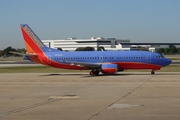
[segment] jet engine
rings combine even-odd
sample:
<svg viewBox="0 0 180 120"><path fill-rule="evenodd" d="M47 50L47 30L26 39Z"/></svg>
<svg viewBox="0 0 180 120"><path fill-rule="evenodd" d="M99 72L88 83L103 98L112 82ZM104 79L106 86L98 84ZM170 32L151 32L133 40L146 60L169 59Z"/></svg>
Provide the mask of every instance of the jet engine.
<svg viewBox="0 0 180 120"><path fill-rule="evenodd" d="M100 67L102 68L102 73L107 73L112 74L117 72L118 71L118 67L117 64L104 64Z"/></svg>

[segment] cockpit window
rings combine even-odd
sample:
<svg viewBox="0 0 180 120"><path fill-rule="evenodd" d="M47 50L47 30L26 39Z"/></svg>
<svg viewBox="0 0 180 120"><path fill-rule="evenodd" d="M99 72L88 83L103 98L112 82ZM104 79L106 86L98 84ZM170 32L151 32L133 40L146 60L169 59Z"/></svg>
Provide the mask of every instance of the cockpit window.
<svg viewBox="0 0 180 120"><path fill-rule="evenodd" d="M163 54L162 56L161 54L161 58L164 58Z"/></svg>
<svg viewBox="0 0 180 120"><path fill-rule="evenodd" d="M156 56L156 58L164 58L164 56L163 55L160 55Z"/></svg>

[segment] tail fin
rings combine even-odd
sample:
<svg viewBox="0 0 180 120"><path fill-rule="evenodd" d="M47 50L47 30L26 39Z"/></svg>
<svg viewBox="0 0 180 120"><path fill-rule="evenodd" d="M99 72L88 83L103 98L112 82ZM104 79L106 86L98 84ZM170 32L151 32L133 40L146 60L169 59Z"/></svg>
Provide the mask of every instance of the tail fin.
<svg viewBox="0 0 180 120"><path fill-rule="evenodd" d="M39 38L32 30L27 24L21 24L20 27L21 25L21 29L24 39L24 40L26 47L28 53L37 53L50 52L56 50L51 48L50 48L44 45L43 43Z"/></svg>

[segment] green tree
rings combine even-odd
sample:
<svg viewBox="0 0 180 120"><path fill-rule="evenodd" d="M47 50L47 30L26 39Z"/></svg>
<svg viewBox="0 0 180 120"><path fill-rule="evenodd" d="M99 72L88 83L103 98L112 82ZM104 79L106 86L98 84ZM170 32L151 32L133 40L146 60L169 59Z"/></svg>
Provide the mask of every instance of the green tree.
<svg viewBox="0 0 180 120"><path fill-rule="evenodd" d="M74 51L95 51L94 47L79 47Z"/></svg>
<svg viewBox="0 0 180 120"><path fill-rule="evenodd" d="M177 54L180 54L180 48L177 48Z"/></svg>
<svg viewBox="0 0 180 120"><path fill-rule="evenodd" d="M90 46L86 47L85 46L84 51L95 51L95 48L93 47L88 47Z"/></svg>
<svg viewBox="0 0 180 120"><path fill-rule="evenodd" d="M17 51L16 52L22 53L26 53L27 52L25 48L19 48L15 50Z"/></svg>
<svg viewBox="0 0 180 120"><path fill-rule="evenodd" d="M97 48L97 51L105 51L105 48L102 46L101 46Z"/></svg>
<svg viewBox="0 0 180 120"><path fill-rule="evenodd" d="M16 50L16 49L11 47L11 46L8 47L3 50L3 56L7 56L5 57L10 56L12 55L13 54L9 52L15 52Z"/></svg>
<svg viewBox="0 0 180 120"><path fill-rule="evenodd" d="M176 47L174 47L170 48L171 55L172 54L176 54L177 52L177 51Z"/></svg>
<svg viewBox="0 0 180 120"><path fill-rule="evenodd" d="M3 50L0 50L0 57L3 56Z"/></svg>
<svg viewBox="0 0 180 120"><path fill-rule="evenodd" d="M144 47L142 47L138 50L143 51L148 51L148 48Z"/></svg>
<svg viewBox="0 0 180 120"><path fill-rule="evenodd" d="M26 53L27 52L25 48L18 48L17 50L16 48L16 52L21 53ZM18 57L23 56L23 55L14 54L12 55Z"/></svg>
<svg viewBox="0 0 180 120"><path fill-rule="evenodd" d="M165 48L164 50L164 54L167 55L170 53L170 48Z"/></svg>
<svg viewBox="0 0 180 120"><path fill-rule="evenodd" d="M61 48L57 48L57 50L63 51L63 49Z"/></svg>
<svg viewBox="0 0 180 120"><path fill-rule="evenodd" d="M85 49L82 47L78 47L78 49L77 47L75 51L83 51Z"/></svg>
<svg viewBox="0 0 180 120"><path fill-rule="evenodd" d="M163 54L164 52L164 48L159 48L157 51L158 53Z"/></svg>

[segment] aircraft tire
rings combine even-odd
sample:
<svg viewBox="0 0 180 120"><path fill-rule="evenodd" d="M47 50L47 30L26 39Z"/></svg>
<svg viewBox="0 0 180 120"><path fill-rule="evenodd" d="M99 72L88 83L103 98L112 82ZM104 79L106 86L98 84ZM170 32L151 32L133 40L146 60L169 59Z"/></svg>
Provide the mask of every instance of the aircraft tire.
<svg viewBox="0 0 180 120"><path fill-rule="evenodd" d="M98 76L99 75L99 71L98 70L92 71L94 70L90 71L89 75L90 74L92 76Z"/></svg>
<svg viewBox="0 0 180 120"><path fill-rule="evenodd" d="M153 75L156 73L152 70L151 73Z"/></svg>
<svg viewBox="0 0 180 120"><path fill-rule="evenodd" d="M94 74L95 76L94 71L90 71L89 75L90 74L92 76L94 76Z"/></svg>
<svg viewBox="0 0 180 120"><path fill-rule="evenodd" d="M99 75L99 71L97 70L95 70L94 73L97 77Z"/></svg>

